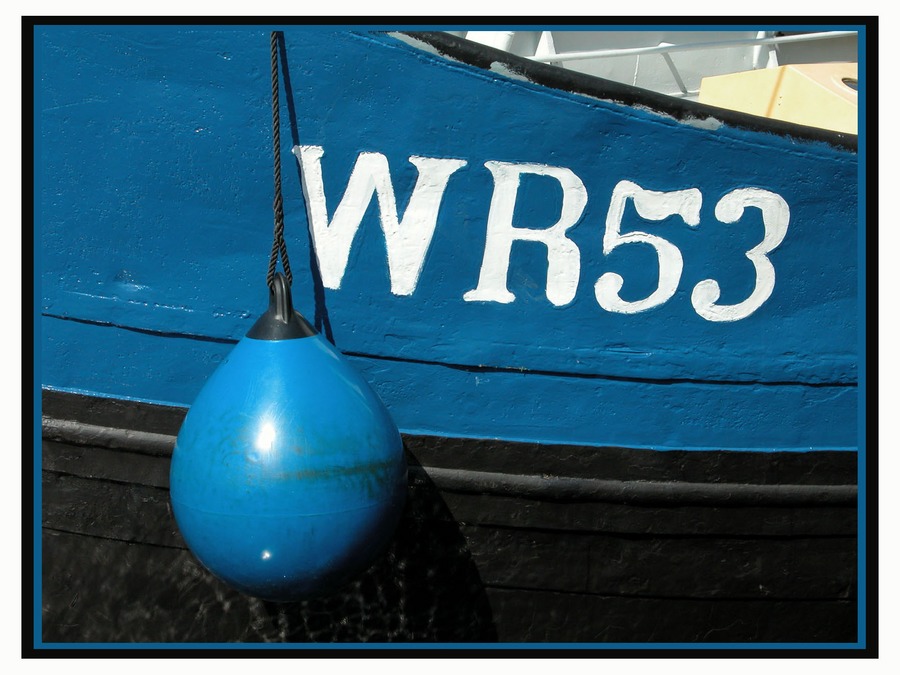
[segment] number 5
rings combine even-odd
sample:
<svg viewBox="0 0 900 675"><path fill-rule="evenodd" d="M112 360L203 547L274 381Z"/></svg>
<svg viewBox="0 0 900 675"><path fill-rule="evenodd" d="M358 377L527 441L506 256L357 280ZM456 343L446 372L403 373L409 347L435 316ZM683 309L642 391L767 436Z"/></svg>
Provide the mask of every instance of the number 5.
<svg viewBox="0 0 900 675"><path fill-rule="evenodd" d="M671 298L677 290L683 268L683 260L680 250L670 242L660 237L639 231L621 234L620 229L626 203L631 198L639 216L646 220L660 221L677 214L689 225L698 226L702 197L700 190L695 188L669 192L657 192L644 189L631 181L623 180L615 186L606 220L606 228L603 240L603 254L607 255L618 246L634 243L642 243L652 245L657 253L659 261L659 279L657 289L649 296L639 301L625 301L618 295L625 281L620 274L609 272L602 275L595 284L595 293L598 304L606 311L629 314L645 311L662 304Z"/></svg>
<svg viewBox="0 0 900 675"><path fill-rule="evenodd" d="M775 249L785 237L790 217L789 207L781 195L759 188L741 188L727 194L716 204L715 217L723 223L735 223L741 218L747 205L761 210L765 232L763 241L744 255L754 264L756 277L754 290L746 300L734 305L715 305L720 295L720 287L717 281L710 279L703 280L694 287L691 298L692 305L700 316L710 321L721 322L736 321L745 318L754 312L770 297L775 285L775 270L767 255Z"/></svg>

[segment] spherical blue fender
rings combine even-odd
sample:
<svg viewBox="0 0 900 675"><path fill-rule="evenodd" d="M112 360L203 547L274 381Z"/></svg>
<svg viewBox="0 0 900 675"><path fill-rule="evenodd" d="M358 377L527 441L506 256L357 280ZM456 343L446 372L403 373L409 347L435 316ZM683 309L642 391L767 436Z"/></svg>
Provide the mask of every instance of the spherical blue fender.
<svg viewBox="0 0 900 675"><path fill-rule="evenodd" d="M177 438L170 470L170 495L176 521L189 548L209 571L244 593L272 601L291 601L332 592L367 568L391 540L405 503L407 472L400 434L381 401L357 372L319 334L291 339L242 339L205 384L186 417Z"/></svg>

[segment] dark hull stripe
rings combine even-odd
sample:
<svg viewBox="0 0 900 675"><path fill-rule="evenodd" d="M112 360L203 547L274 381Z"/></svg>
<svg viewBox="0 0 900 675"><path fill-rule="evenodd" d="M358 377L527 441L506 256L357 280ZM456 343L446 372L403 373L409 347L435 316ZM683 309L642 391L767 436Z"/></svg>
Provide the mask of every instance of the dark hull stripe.
<svg viewBox="0 0 900 675"><path fill-rule="evenodd" d="M731 505L851 505L856 503L858 492L856 485L767 485L732 483L706 483L671 481L632 481L563 476L526 475L436 467L414 466L409 470L413 478L424 473L440 489L458 492L511 496L557 501L598 501L602 502ZM46 440L82 445L92 445L151 455L170 455L176 439L173 435L126 429L113 428L81 422L43 417L42 432Z"/></svg>

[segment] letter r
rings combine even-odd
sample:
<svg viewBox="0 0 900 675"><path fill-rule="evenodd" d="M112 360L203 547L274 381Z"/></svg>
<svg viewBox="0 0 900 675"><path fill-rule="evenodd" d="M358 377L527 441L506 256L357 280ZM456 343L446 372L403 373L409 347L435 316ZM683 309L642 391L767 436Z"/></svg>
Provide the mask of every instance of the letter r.
<svg viewBox="0 0 900 675"><path fill-rule="evenodd" d="M565 305L574 299L580 274L580 253L576 244L567 237L566 231L578 222L587 202L587 192L581 180L568 168L534 164L489 161L484 164L493 173L494 187L488 218L484 255L477 287L463 295L465 301L488 301L509 303L515 300L515 295L507 289L507 279L512 242L516 240L539 241L547 245L548 259L546 294L549 301L556 306ZM560 217L554 225L545 229L514 228L512 221L521 177L525 173L552 177L560 183L563 193Z"/></svg>

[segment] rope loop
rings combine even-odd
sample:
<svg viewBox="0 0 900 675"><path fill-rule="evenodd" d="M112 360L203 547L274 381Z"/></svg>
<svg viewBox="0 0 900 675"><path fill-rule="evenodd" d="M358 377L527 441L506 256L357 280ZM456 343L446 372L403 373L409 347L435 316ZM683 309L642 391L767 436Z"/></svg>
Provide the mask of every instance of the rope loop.
<svg viewBox="0 0 900 675"><path fill-rule="evenodd" d="M274 279L277 263L280 257L285 276L290 287L293 281L284 234L284 214L282 192L281 162L280 119L279 86L278 59L278 47L279 35L278 31L272 31L271 38L272 113L274 164L274 200L273 204L274 218L273 241L267 275L267 284L274 292Z"/></svg>

